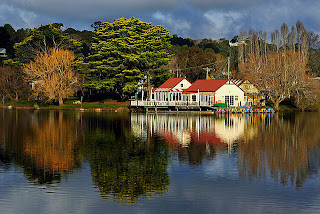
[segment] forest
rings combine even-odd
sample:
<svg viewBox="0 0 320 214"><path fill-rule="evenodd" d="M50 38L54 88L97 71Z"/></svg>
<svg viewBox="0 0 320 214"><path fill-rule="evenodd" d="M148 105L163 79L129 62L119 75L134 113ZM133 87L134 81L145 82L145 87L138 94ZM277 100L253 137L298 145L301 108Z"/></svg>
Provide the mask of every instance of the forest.
<svg viewBox="0 0 320 214"><path fill-rule="evenodd" d="M128 19L124 18L116 19L112 23L97 21L91 25L92 30L79 30L64 27L63 23L56 23L44 25L34 29L15 29L9 24L0 27L0 48L6 48L6 56L0 57L0 95L5 102L31 99L62 104L64 100L71 96L83 96L89 101L108 99L127 100L143 86L148 92L153 87L157 87L171 77L186 77L190 82L206 78L207 71L211 79L227 78L229 60L230 79L244 78L248 79L270 98L271 102L276 106L284 100L290 99L295 106L301 109L311 108L317 98L319 86L311 80L320 75L320 62L319 35L307 30L300 21L290 28L284 23L280 28L271 33L271 37L267 38L267 33L260 30L241 31L230 40L223 38L215 40L205 38L196 40L173 35L163 26L154 26L150 23L143 22L133 17Z"/></svg>

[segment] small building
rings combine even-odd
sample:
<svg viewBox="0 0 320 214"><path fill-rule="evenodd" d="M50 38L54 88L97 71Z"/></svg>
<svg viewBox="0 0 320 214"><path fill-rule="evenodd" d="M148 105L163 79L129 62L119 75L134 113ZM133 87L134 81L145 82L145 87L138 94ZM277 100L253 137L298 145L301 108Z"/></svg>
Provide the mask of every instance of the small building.
<svg viewBox="0 0 320 214"><path fill-rule="evenodd" d="M183 96L182 100L192 102L199 102L199 106L212 106L217 103L225 103L232 107L236 107L238 106L245 105L244 92L241 88L238 87L235 83L230 80L226 79L218 79L214 80L210 79L208 80L198 80L194 83L186 90L183 92Z"/></svg>
<svg viewBox="0 0 320 214"><path fill-rule="evenodd" d="M191 86L191 84L187 79L180 77L182 78L171 78L169 79L160 86L159 87L152 90L151 99L151 101L181 101L182 99L182 92L187 89Z"/></svg>
<svg viewBox="0 0 320 214"><path fill-rule="evenodd" d="M248 80L235 79L231 80L239 87L244 91L246 106L265 106L265 100L263 95L262 97L262 93Z"/></svg>
<svg viewBox="0 0 320 214"><path fill-rule="evenodd" d="M7 57L6 50L5 48L0 48L0 57Z"/></svg>

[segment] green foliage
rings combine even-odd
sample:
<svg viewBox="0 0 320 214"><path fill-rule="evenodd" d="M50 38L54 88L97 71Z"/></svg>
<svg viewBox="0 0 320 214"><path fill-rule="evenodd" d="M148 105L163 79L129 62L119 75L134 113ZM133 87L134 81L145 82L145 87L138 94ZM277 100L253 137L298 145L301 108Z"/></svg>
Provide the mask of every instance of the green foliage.
<svg viewBox="0 0 320 214"><path fill-rule="evenodd" d="M71 38L67 35L64 35L61 29L60 30L61 25L54 23L56 24L50 24L39 27L34 29L28 33L26 38L21 42L17 43L14 45L16 56L18 57L19 61L23 63L30 62L36 55L42 51L46 50L50 47L58 48L62 48L72 50L78 58L83 56L81 52L82 43L76 40Z"/></svg>
<svg viewBox="0 0 320 214"><path fill-rule="evenodd" d="M309 60L308 64L311 69L312 72L318 76L320 76L320 49L316 49L318 50L311 50L310 53Z"/></svg>
<svg viewBox="0 0 320 214"><path fill-rule="evenodd" d="M218 41L213 41L210 39L202 39L198 45L198 47L202 48L203 50L207 49L211 49L214 50L215 53L218 53L225 57L229 55L229 41L223 38Z"/></svg>
<svg viewBox="0 0 320 214"><path fill-rule="evenodd" d="M170 40L172 45L183 46L187 45L185 46L191 47L195 45L194 41L193 40L189 38L186 38L178 37L175 33Z"/></svg>
<svg viewBox="0 0 320 214"><path fill-rule="evenodd" d="M170 78L174 77L174 73L169 72L169 70L167 69L158 69L160 70L155 70L153 73L153 77L151 81L152 85L156 88L160 86L162 84L167 80Z"/></svg>
<svg viewBox="0 0 320 214"><path fill-rule="evenodd" d="M86 150L87 158L90 164L92 178L94 183L99 189L102 195L114 195L116 199L125 200L134 200L137 198L156 193L160 193L168 188L169 182L169 177L167 171L169 156L167 145L159 142L147 142L135 137L129 129L123 127L121 121L117 121L112 125L119 124L114 127L108 126L107 130L98 128L94 131L85 133Z"/></svg>
<svg viewBox="0 0 320 214"><path fill-rule="evenodd" d="M144 79L146 75L152 75L152 71L169 62L171 57L167 50L170 46L170 37L168 31L162 26L154 26L150 23L145 23L135 18L125 19L127 18L119 18L112 23L104 22L100 23L99 27L94 32L93 42L91 47L92 53L87 59L88 70L86 72L87 82L83 85L90 88L100 89L104 88L119 95L121 99L125 99L127 95L135 91L138 86Z"/></svg>

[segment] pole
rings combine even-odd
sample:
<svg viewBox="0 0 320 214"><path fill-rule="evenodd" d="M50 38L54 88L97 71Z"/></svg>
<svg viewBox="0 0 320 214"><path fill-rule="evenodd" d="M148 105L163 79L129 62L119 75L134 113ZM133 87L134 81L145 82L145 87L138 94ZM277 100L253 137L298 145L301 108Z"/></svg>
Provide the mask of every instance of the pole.
<svg viewBox="0 0 320 214"><path fill-rule="evenodd" d="M228 81L230 78L230 57L228 57Z"/></svg>
<svg viewBox="0 0 320 214"><path fill-rule="evenodd" d="M81 107L82 109L83 100L83 96L81 96Z"/></svg>

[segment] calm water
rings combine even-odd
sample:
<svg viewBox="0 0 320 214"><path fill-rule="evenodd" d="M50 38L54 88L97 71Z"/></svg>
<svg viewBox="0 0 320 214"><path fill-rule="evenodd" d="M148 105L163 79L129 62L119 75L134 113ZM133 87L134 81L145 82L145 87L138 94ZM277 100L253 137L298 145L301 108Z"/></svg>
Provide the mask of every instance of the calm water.
<svg viewBox="0 0 320 214"><path fill-rule="evenodd" d="M320 211L320 113L308 113L242 116L238 115L228 116L185 114L132 114L61 111L42 111L4 110L0 109L0 213L162 213L314 213Z"/></svg>

